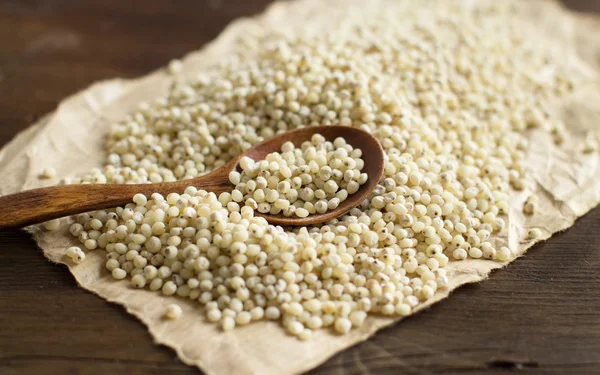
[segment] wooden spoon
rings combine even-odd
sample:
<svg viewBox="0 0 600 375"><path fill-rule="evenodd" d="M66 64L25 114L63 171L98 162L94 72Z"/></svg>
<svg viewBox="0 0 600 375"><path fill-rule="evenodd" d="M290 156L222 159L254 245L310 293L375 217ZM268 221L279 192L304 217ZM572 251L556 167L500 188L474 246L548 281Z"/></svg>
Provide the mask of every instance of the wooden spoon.
<svg viewBox="0 0 600 375"><path fill-rule="evenodd" d="M342 126L312 126L292 130L275 136L255 145L250 149L234 158L220 168L208 174L192 179L173 182L153 184L85 184L57 186L35 189L0 197L0 206L2 210L0 217L0 229L25 226L80 213L126 205L131 202L134 195L140 193L150 197L155 191L166 197L170 193L183 193L185 188L192 185L200 189L219 194L223 192L231 192L234 187L228 177L230 172L238 167L238 162L244 155L256 160L263 160L270 152L280 152L282 144L290 140L295 146L300 146L302 142L309 141L314 134L321 133L329 142L338 137L344 137L348 144L363 151L364 170L368 175L368 180L357 192L351 195L335 209L321 214L310 215L306 218L290 217L255 213L267 219L269 223L277 225L309 225L324 222L339 216L357 206L369 196L383 175L384 165L384 152L378 141L367 132L354 128Z"/></svg>

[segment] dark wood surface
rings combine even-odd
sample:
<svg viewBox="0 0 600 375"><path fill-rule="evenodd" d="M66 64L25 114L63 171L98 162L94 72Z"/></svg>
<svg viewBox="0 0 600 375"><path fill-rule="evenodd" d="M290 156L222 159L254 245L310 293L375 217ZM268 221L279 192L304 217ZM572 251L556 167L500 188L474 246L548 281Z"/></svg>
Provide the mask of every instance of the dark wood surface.
<svg viewBox="0 0 600 375"><path fill-rule="evenodd" d="M525 256L480 284L460 288L449 298L397 325L383 330L368 341L335 356L312 373L317 374L448 374L453 373L600 374L600 209L596 209L576 222L573 228L530 250ZM262 11L268 0L178 0L0 0L0 144L4 144L33 121L53 109L62 98L98 80L120 76L135 77L155 69L212 39L232 19ZM79 288L65 267L48 263L27 234L13 231L0 233L0 374L197 374L198 370L181 363L171 349L155 345L142 324L123 310ZM568 5L581 11L600 11L600 0L569 0Z"/></svg>

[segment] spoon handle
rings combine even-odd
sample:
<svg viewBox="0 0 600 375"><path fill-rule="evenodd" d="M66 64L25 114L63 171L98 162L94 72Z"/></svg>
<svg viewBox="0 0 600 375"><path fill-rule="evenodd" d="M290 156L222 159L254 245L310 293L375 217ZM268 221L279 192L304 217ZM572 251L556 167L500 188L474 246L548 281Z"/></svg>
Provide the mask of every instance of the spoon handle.
<svg viewBox="0 0 600 375"><path fill-rule="evenodd" d="M75 185L57 186L35 189L0 197L0 206L2 210L0 217L0 229L25 226L79 213L114 207L126 204L131 202L135 189L131 189L134 185ZM146 185L146 190L152 185ZM137 185L138 188L145 185Z"/></svg>
<svg viewBox="0 0 600 375"><path fill-rule="evenodd" d="M227 191L231 191L232 187L227 178L227 172L223 170L217 170L210 174L193 179L174 182L154 184L94 184L55 186L30 190L0 197L0 207L2 211L0 218L0 229L21 227L67 216L95 210L113 208L131 203L134 195L140 193L150 198L153 193L159 193L166 197L170 193L182 193L189 185L218 194Z"/></svg>

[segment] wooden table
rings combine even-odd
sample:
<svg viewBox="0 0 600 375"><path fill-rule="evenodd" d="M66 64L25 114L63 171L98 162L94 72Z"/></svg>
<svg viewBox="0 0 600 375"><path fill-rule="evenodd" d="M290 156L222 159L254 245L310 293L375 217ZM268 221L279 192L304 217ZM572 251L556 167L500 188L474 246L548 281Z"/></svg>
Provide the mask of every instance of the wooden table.
<svg viewBox="0 0 600 375"><path fill-rule="evenodd" d="M396 326L385 329L368 341L335 356L313 374L422 374L522 372L528 374L600 374L600 209L596 209L576 222L573 228L530 250L525 256L480 284L460 288L448 299ZM143 75L213 39L231 19L262 11L268 0L181 0L177 1L143 0L0 0L0 144L4 144L36 119L53 109L62 98L100 79ZM172 350L154 344L144 326L121 308L78 288L65 267L49 264L28 235L16 231L0 233L0 374L165 374L196 374L198 370L181 363ZM600 1L596 0L565 1L576 10L600 11Z"/></svg>

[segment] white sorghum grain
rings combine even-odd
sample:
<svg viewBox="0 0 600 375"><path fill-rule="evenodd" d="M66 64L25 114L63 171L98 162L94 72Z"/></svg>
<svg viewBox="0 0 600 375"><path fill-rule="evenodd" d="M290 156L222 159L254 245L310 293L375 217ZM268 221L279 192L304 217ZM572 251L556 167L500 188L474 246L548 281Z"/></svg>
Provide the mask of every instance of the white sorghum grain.
<svg viewBox="0 0 600 375"><path fill-rule="evenodd" d="M196 177L224 165L228 160L268 137L299 126L338 125L357 127L374 134L386 153L383 177L371 195L347 214L317 227L292 229L271 226L254 212L302 217L336 208L367 181L361 152L340 138L328 143L321 134L299 146L289 143L263 160L240 159L242 173L231 172L228 179L236 188L219 196L190 187L182 194L135 196L131 205L77 216L69 231L88 249L105 249L109 255L106 266L116 280L132 276L131 283L170 295L193 298L206 308L207 320L218 323L224 331L261 319L280 321L287 331L304 340L314 330L326 327L342 334L362 324L368 314L406 316L450 282L444 268L451 262L469 259L508 261L514 256L507 247L494 248L496 234L503 231L512 201L512 189L523 190L533 186L525 161L527 147L526 128L564 128L563 124L544 109L578 84L576 75L527 32L509 6L477 4L467 10L454 3L397 2L389 2L385 8L365 6L355 13L339 9L339 17L316 15L310 26L295 31L294 39L268 28L240 43L233 57L195 77L178 76L166 97L141 104L137 112L110 127L106 145L108 155L106 167L73 179L71 183L131 183L168 182ZM537 201L532 195L523 206L525 214L535 214ZM171 62L169 72L180 72L181 62ZM542 236L533 229L530 238ZM407 22L394 22L401 15Z"/></svg>
<svg viewBox="0 0 600 375"><path fill-rule="evenodd" d="M43 225L45 229L49 231L53 231L57 230L60 225L60 219L56 219L45 222Z"/></svg>
<svg viewBox="0 0 600 375"><path fill-rule="evenodd" d="M511 253L510 249L507 247L502 247L497 251L496 258L500 261L505 261L509 260L512 254Z"/></svg>
<svg viewBox="0 0 600 375"><path fill-rule="evenodd" d="M55 169L51 167L47 167L43 168L40 174L40 178L49 179L56 177L56 173L57 174Z"/></svg>
<svg viewBox="0 0 600 375"><path fill-rule="evenodd" d="M271 306L265 310L265 315L267 319L272 320L278 320L280 317L280 311L277 307Z"/></svg>
<svg viewBox="0 0 600 375"><path fill-rule="evenodd" d="M80 264L81 263L85 260L86 256L84 252L79 248L76 248L76 249L72 257L71 256L72 261L76 264Z"/></svg>
<svg viewBox="0 0 600 375"><path fill-rule="evenodd" d="M537 197L534 195L530 195L526 200L523 207L523 212L528 215L531 215L535 213L537 206Z"/></svg>
<svg viewBox="0 0 600 375"><path fill-rule="evenodd" d="M141 274L135 274L131 279L131 285L136 288L143 288L146 284L146 278Z"/></svg>
<svg viewBox="0 0 600 375"><path fill-rule="evenodd" d="M137 205L141 207L146 205L148 201L145 195L141 194L136 194L133 198L133 202L137 204Z"/></svg>
<svg viewBox="0 0 600 375"><path fill-rule="evenodd" d="M164 317L168 319L173 320L180 318L183 313L182 309L179 305L175 304L171 304L166 307L166 309L164 313Z"/></svg>
<svg viewBox="0 0 600 375"><path fill-rule="evenodd" d="M306 341L311 339L312 337L312 330L310 329L305 328L298 335L297 333L297 337L301 340Z"/></svg>
<svg viewBox="0 0 600 375"><path fill-rule="evenodd" d="M409 315L411 311L411 306L408 304L404 303L400 303L395 306L395 312L400 316L404 316Z"/></svg>
<svg viewBox="0 0 600 375"><path fill-rule="evenodd" d="M352 323L349 319L342 317L335 319L335 325L334 323L335 330L337 333L344 334L349 332L352 327Z"/></svg>
<svg viewBox="0 0 600 375"><path fill-rule="evenodd" d="M108 259L105 265L108 270L112 272L114 269L119 268L120 264L118 260L116 259Z"/></svg>
<svg viewBox="0 0 600 375"><path fill-rule="evenodd" d="M183 65L180 59L174 59L169 62L167 69L168 73L173 75L177 74L182 71Z"/></svg>
<svg viewBox="0 0 600 375"><path fill-rule="evenodd" d="M534 240L540 238L542 235L542 233L540 229L538 228L533 228L529 230L528 235L529 238Z"/></svg>
<svg viewBox="0 0 600 375"><path fill-rule="evenodd" d="M294 335L298 335L302 333L305 329L301 322L295 321L291 321L287 326L287 330L290 334Z"/></svg>
<svg viewBox="0 0 600 375"><path fill-rule="evenodd" d="M67 249L65 254L67 257L72 259L80 249L79 247L75 246L71 247L70 247ZM117 265L118 267L118 263L117 261Z"/></svg>
<svg viewBox="0 0 600 375"><path fill-rule="evenodd" d="M240 311L236 316L236 324L240 326L249 324L251 321L251 316L250 312L246 311Z"/></svg>
<svg viewBox="0 0 600 375"><path fill-rule="evenodd" d="M208 310L206 314L208 320L212 322L217 322L221 320L222 315L221 311L217 308L213 308L213 309Z"/></svg>
<svg viewBox="0 0 600 375"><path fill-rule="evenodd" d="M113 278L114 278L118 280L124 279L127 275L127 273L124 269L120 268L115 268L111 271L112 273Z"/></svg>
<svg viewBox="0 0 600 375"><path fill-rule="evenodd" d="M220 322L221 328L224 332L230 331L235 328L235 320L233 317L229 316L224 316Z"/></svg>

